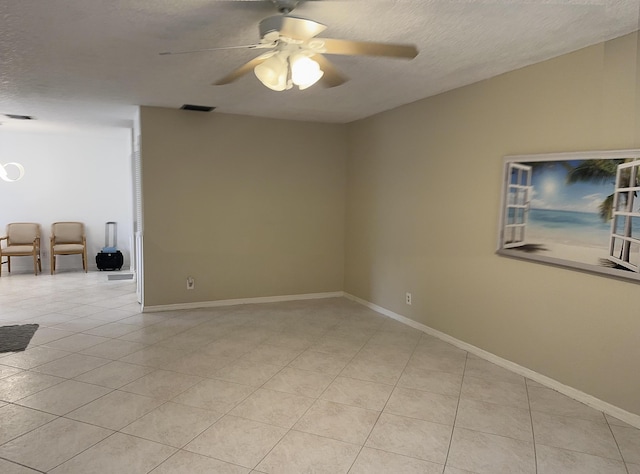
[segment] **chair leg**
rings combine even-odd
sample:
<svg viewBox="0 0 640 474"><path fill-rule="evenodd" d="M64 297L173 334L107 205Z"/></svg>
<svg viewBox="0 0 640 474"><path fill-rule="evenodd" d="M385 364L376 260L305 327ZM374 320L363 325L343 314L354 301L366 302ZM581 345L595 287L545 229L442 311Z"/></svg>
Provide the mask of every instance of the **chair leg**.
<svg viewBox="0 0 640 474"><path fill-rule="evenodd" d="M83 268L86 274L88 271L87 264L86 247L82 254Z"/></svg>
<svg viewBox="0 0 640 474"><path fill-rule="evenodd" d="M11 258L9 255L7 258L8 269L8 273L12 272L11 271Z"/></svg>
<svg viewBox="0 0 640 474"><path fill-rule="evenodd" d="M51 275L53 275L55 270L55 257L53 251L52 251L50 255L50 269Z"/></svg>
<svg viewBox="0 0 640 474"><path fill-rule="evenodd" d="M38 265L37 260L38 262L37 256L34 252L33 258L34 270L34 275L38 276Z"/></svg>
<svg viewBox="0 0 640 474"><path fill-rule="evenodd" d="M39 273L42 273L42 266L41 257L39 253L38 253L37 257Z"/></svg>

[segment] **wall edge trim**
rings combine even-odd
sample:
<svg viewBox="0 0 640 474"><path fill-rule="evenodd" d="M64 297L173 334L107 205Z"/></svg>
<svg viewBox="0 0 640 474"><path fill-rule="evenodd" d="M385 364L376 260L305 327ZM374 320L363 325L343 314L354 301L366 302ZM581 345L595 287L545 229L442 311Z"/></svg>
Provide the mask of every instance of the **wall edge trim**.
<svg viewBox="0 0 640 474"><path fill-rule="evenodd" d="M335 292L312 293L306 294L288 295L231 299L199 302L183 303L163 305L144 306L143 312L146 313L179 310L197 309L238 305L292 301L329 298L338 297L345 297L344 291L337 291Z"/></svg>
<svg viewBox="0 0 640 474"><path fill-rule="evenodd" d="M640 429L640 416L625 410L565 384L489 352L453 337L447 334L420 323L363 299L345 292L344 297L367 307L379 313L426 333L506 369L532 380L561 393L573 399L616 418L635 427Z"/></svg>

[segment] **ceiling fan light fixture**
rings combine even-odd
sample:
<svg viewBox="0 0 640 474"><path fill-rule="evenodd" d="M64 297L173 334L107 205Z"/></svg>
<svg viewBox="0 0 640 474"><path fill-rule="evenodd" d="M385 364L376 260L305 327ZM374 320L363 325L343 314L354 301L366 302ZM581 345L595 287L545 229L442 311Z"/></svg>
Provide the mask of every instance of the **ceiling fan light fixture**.
<svg viewBox="0 0 640 474"><path fill-rule="evenodd" d="M290 61L291 65L291 78L293 83L298 86L301 91L313 85L321 79L324 73L317 62L303 54L299 54L292 57Z"/></svg>
<svg viewBox="0 0 640 474"><path fill-rule="evenodd" d="M4 165L0 164L0 179L7 182L12 182L20 180L24 176L25 172L24 168L20 163L11 162ZM17 174L15 173L9 174L6 168L12 166L17 170Z"/></svg>
<svg viewBox="0 0 640 474"><path fill-rule="evenodd" d="M287 60L280 54L276 54L258 65L254 69L254 73L263 85L275 91L282 91L288 88L287 85L288 67Z"/></svg>

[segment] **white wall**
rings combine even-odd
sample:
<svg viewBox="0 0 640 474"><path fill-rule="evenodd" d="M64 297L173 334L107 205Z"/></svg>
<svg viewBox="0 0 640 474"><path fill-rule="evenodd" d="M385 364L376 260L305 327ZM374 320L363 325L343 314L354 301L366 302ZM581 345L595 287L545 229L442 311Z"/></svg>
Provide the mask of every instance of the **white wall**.
<svg viewBox="0 0 640 474"><path fill-rule="evenodd" d="M109 221L118 221L118 246L125 256L125 268L129 268L130 261L133 217L131 155L131 129L119 129L83 130L58 132L32 132L9 130L0 130L0 163L15 162L21 163L25 169L25 178L16 182L0 182L0 234L4 236L7 222L36 222L42 225L42 253L43 271L49 271L49 240L51 223L58 221L83 221L87 229L88 256L90 269L95 269L95 255L104 245L104 222ZM62 270L81 268L80 258L76 256L60 256L56 267ZM17 258L12 261L12 271L29 271L32 267L28 258Z"/></svg>

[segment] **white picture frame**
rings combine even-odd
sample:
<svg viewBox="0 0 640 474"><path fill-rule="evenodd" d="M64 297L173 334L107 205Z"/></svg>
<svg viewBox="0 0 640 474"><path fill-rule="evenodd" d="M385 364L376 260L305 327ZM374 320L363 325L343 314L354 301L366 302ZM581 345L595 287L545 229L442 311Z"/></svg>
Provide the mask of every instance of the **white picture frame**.
<svg viewBox="0 0 640 474"><path fill-rule="evenodd" d="M542 263L569 267L578 270L598 273L609 276L640 281L640 149L630 149L505 156L504 159L498 245L497 251L499 255Z"/></svg>

